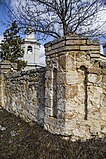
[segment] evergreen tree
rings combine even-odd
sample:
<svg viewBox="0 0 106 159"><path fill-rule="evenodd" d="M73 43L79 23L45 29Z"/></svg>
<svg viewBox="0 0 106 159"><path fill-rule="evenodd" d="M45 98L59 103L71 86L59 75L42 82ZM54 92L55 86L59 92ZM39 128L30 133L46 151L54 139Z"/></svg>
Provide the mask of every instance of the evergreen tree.
<svg viewBox="0 0 106 159"><path fill-rule="evenodd" d="M11 27L5 31L3 35L4 35L4 40L2 41L1 48L3 54L2 57L3 55L3 60L7 60L12 62L13 63L17 63L17 69L20 70L26 66L26 62L25 61L21 59L23 57L24 53L23 48L22 50L21 45L23 41L19 34L19 29L17 23L16 25L16 21L13 22Z"/></svg>

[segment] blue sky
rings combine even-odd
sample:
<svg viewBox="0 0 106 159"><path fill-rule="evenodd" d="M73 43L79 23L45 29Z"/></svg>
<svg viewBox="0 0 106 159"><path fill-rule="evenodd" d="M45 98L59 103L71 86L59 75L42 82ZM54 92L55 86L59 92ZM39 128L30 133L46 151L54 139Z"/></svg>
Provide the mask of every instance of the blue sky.
<svg viewBox="0 0 106 159"><path fill-rule="evenodd" d="M0 42L2 39L4 31L5 31L9 26L5 24L5 23L8 18L6 16L4 8L0 3ZM41 65L45 65L45 53L44 48L41 44L40 54L40 63ZM10 7L9 5L8 7ZM42 44L44 43L40 43Z"/></svg>
<svg viewBox="0 0 106 159"><path fill-rule="evenodd" d="M0 6L0 42L3 36L4 31L8 28L9 28L9 27L8 23L5 22L9 19L8 18L6 15L5 11L6 7L4 7L1 3ZM8 0L10 3L7 4L9 5L8 8L10 8L11 7L11 1L12 3L16 1L14 0ZM39 41L43 46L46 42L47 41ZM48 41L51 41L52 38L48 38ZM22 37L25 37L23 34Z"/></svg>
<svg viewBox="0 0 106 159"><path fill-rule="evenodd" d="M2 37L3 33L8 27L8 26L4 24L5 23L7 18L5 12L5 10L2 4L0 4L0 39ZM13 2L13 3L17 0L8 0L8 2ZM8 5L9 8L11 3L8 3L9 7ZM41 42L43 44L46 42ZM104 0L105 1L106 3L106 0ZM3 21L4 23L1 22ZM50 40L51 40L51 39L50 38Z"/></svg>
<svg viewBox="0 0 106 159"><path fill-rule="evenodd" d="M3 22L7 21L6 20L6 18L4 8L2 4L0 4L0 38L3 34L3 33L7 28L7 27Z"/></svg>
<svg viewBox="0 0 106 159"><path fill-rule="evenodd" d="M9 27L3 23L2 24L2 20L4 22L6 22L7 16L6 18L5 10L2 4L0 4L0 42L3 35L3 32ZM44 51L44 47L42 45L40 59L41 59L41 63L44 64L45 63L44 60L44 53L45 55ZM40 43L43 45L43 44L47 42L45 41L41 41ZM7 0L10 2L11 2L11 0ZM48 39L49 41L52 39ZM10 3L9 6L7 7L10 7ZM100 39L103 40L103 38ZM14 2L15 0L12 1ZM105 1L106 1L106 0L103 0ZM106 42L106 39L105 40Z"/></svg>

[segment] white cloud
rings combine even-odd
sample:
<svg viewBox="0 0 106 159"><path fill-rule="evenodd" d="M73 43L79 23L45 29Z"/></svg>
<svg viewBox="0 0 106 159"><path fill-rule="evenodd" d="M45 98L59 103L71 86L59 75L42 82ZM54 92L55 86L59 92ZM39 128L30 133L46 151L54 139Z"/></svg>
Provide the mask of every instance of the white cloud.
<svg viewBox="0 0 106 159"><path fill-rule="evenodd" d="M96 28L98 26L99 28L102 24L103 25L102 28L99 29L100 33L102 32L106 32L106 8L105 8L99 12L97 16L97 20L95 26Z"/></svg>
<svg viewBox="0 0 106 159"><path fill-rule="evenodd" d="M96 18L95 19L95 15L93 20L92 22L92 18L87 19L84 24L83 27L79 28L78 32L76 33L81 33L86 32L92 30L94 30L98 28L98 33L100 33L100 34L104 32L106 32L106 8L104 8L102 7L98 13ZM34 18L35 17L38 16L38 15L37 15L35 10L43 11L44 10L44 6L41 5L39 6L36 5L37 3L36 1L26 0L11 0L11 5L15 12L16 16L19 16L19 8L20 10L21 15L25 17L27 15L25 14L28 10L29 18L32 13ZM40 18L45 17L47 18L47 20L53 21L53 18L55 21L55 17L57 21L58 20L60 19L57 19L56 14L51 13L49 16L47 14L39 15L39 19ZM62 33L63 29L56 23L56 24L53 23L51 27L52 30L52 27L55 28L55 31L62 35ZM93 0L89 0L91 1L86 0L82 0L82 2L88 3L90 4L95 1ZM35 19L31 16L33 22L34 21L35 23ZM76 16L76 20L77 22L77 18ZM34 2L35 5L33 5ZM20 5L21 7L18 6ZM95 8L95 5L94 6Z"/></svg>
<svg viewBox="0 0 106 159"><path fill-rule="evenodd" d="M97 13L96 17L93 22L89 27L91 28L89 29L97 30L96 33L97 34L101 35L100 34L102 35L104 32L106 35L106 6L105 8L101 8L99 12Z"/></svg>
<svg viewBox="0 0 106 159"><path fill-rule="evenodd" d="M30 12L34 12L35 8L36 7L32 4L34 3L36 3L30 0L11 0L11 6L14 11L14 12L16 15L17 16L21 15L19 13L19 9L20 11L20 13L24 14L26 11L30 10ZM41 7L38 9L43 9Z"/></svg>

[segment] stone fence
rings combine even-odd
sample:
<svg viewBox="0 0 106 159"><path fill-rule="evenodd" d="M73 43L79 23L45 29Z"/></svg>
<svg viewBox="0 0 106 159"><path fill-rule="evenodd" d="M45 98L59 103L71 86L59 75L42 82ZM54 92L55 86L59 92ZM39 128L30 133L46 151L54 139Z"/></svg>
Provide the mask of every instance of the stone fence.
<svg viewBox="0 0 106 159"><path fill-rule="evenodd" d="M86 37L78 36L74 34L70 34L66 36L48 43L45 45L46 57L46 63L47 65L45 69L43 68L29 71L25 72L14 72L8 71L7 74L1 66L1 74L0 91L1 89L0 97L1 95L0 102L2 107L9 111L19 115L27 121L32 121L40 123L44 128L52 133L56 134L60 134L64 136L70 136L71 140L75 141L79 139L84 140L91 138L93 136L103 137L106 136L106 57L101 55L100 54L100 49L99 42L90 40Z"/></svg>
<svg viewBox="0 0 106 159"><path fill-rule="evenodd" d="M50 131L56 133L64 135L70 135L73 140L80 139L84 139L91 138L91 136L97 136L102 137L106 135L106 57L102 57L100 54L100 45L98 41L89 40L87 37L78 36L74 34L70 34L65 37L59 39L49 43L45 45L47 69L45 77L46 77L45 86L45 93L47 97L45 100L45 128Z"/></svg>
<svg viewBox="0 0 106 159"><path fill-rule="evenodd" d="M28 122L37 122L41 124L42 126L44 123L44 110L45 106L44 103L45 91L44 93L45 70L44 68L40 68L40 69L25 71L21 72L13 72L9 71L10 65L8 65L8 73L3 70L5 70L4 67L0 70L4 71L1 74L1 95L1 106L7 110L8 111L13 113L18 116L18 115Z"/></svg>

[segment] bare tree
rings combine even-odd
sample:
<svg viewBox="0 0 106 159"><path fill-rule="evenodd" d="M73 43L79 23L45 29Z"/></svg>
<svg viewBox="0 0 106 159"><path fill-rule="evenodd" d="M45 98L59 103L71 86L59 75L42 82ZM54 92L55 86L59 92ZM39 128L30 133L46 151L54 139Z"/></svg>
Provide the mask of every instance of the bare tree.
<svg viewBox="0 0 106 159"><path fill-rule="evenodd" d="M17 20L17 21L23 29L24 28L31 26L41 38L45 38L47 36L51 36L55 38L57 38L66 35L67 33L71 33L75 32L79 34L94 35L99 35L101 30L104 35L106 32L102 29L103 27L106 22L106 18L105 20L101 20L101 16L105 8L102 0L26 0L20 1L22 0L17 0L16 4L14 4L13 9L10 13L9 17L13 20Z"/></svg>

